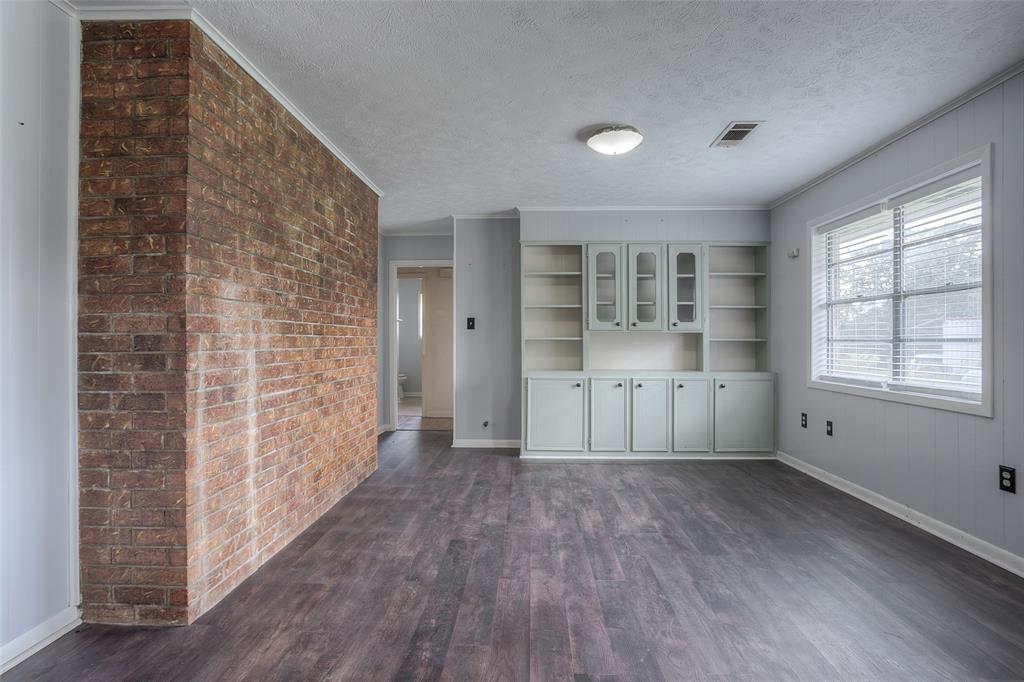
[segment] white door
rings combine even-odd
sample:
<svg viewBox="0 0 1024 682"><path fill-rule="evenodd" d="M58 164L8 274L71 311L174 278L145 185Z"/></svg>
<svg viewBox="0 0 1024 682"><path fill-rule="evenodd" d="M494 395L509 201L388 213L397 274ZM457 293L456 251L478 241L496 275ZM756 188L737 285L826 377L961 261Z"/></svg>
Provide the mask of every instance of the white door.
<svg viewBox="0 0 1024 682"><path fill-rule="evenodd" d="M669 448L669 379L659 379L633 378L632 383L632 450L642 452L667 452Z"/></svg>
<svg viewBox="0 0 1024 682"><path fill-rule="evenodd" d="M582 377L565 379L561 378L527 378L527 450L583 451L585 441L585 396Z"/></svg>
<svg viewBox="0 0 1024 682"><path fill-rule="evenodd" d="M591 437L590 450L595 451L604 451L621 452L627 450L626 435L626 380L621 378L609 379L604 378L590 380L591 396Z"/></svg>
<svg viewBox="0 0 1024 682"><path fill-rule="evenodd" d="M774 410L773 406L774 382L770 379L730 379L726 377L715 377L714 430L715 450L720 452L739 451L768 452L774 448Z"/></svg>
<svg viewBox="0 0 1024 682"><path fill-rule="evenodd" d="M705 452L710 450L711 418L710 410L711 398L709 381L704 379L673 379L673 450L677 452L686 452L690 451Z"/></svg>

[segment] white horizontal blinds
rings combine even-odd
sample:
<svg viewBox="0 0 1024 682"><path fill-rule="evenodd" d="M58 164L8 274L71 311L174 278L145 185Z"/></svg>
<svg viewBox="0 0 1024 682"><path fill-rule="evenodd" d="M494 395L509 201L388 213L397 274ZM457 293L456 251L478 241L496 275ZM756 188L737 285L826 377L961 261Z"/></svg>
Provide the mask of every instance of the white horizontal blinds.
<svg viewBox="0 0 1024 682"><path fill-rule="evenodd" d="M825 351L819 371L826 375L876 383L884 382L891 375L893 330L892 326L894 237L891 212L875 209L868 215L820 235L823 263L825 298L824 321L827 327Z"/></svg>
<svg viewBox="0 0 1024 682"><path fill-rule="evenodd" d="M813 371L815 378L830 378L882 388L978 399L982 389L982 186L977 167L910 192L883 207L877 206L818 229L814 243L813 284Z"/></svg>
<svg viewBox="0 0 1024 682"><path fill-rule="evenodd" d="M898 251L901 277L898 300L902 322L895 340L893 386L917 391L946 392L978 397L982 388L983 319L982 294L982 181L977 175L964 179L961 175L955 184L899 202L894 209L896 224L902 228L902 243Z"/></svg>

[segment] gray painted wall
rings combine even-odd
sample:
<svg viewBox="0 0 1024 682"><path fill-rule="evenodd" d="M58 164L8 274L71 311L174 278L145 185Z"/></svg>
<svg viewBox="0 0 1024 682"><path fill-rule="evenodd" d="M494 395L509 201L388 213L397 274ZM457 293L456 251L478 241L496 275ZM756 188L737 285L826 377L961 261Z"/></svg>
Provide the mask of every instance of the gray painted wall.
<svg viewBox="0 0 1024 682"><path fill-rule="evenodd" d="M390 358L388 352L388 323L390 307L394 302L389 290L390 262L398 260L451 260L453 256L453 237L444 235L440 236L390 236L382 235L379 241L378 294L378 403L377 410L379 427L394 424L394 419L390 412L392 402L391 397L393 388L387 378L389 372Z"/></svg>
<svg viewBox="0 0 1024 682"><path fill-rule="evenodd" d="M78 102L69 93L78 58L70 41L80 24L55 6L45 2L0 2L0 121L0 180L0 269L3 293L0 299L0 528L0 667L78 618L77 497L76 457L75 278L76 233L69 226L69 171L77 167L77 157L69 159L69 131Z"/></svg>
<svg viewBox="0 0 1024 682"><path fill-rule="evenodd" d="M520 436L520 301L519 278L520 259L519 240L520 225L518 220L502 219L457 219L455 225L455 314L456 324L455 347L455 439L518 440ZM476 317L476 330L465 329L468 316ZM489 421L489 427L483 427L482 421Z"/></svg>
<svg viewBox="0 0 1024 682"><path fill-rule="evenodd" d="M523 209L521 213L521 240L526 241L575 241L598 240L632 241L769 241L769 212L765 210L585 210L580 211Z"/></svg>
<svg viewBox="0 0 1024 682"><path fill-rule="evenodd" d="M419 334L419 297L421 289L421 279L402 279L398 281L399 322L399 341L398 346L399 364L399 372L407 375L404 391L416 393L422 390L421 375L421 340Z"/></svg>
<svg viewBox="0 0 1024 682"><path fill-rule="evenodd" d="M1010 464L1024 473L1024 268L1024 76L1018 76L958 108L778 207L771 215L772 323L772 366L778 374L778 449L1016 554L1024 556L1024 495L1004 494L997 489L998 463ZM989 419L806 388L808 344L807 253L793 261L784 255L792 248L806 249L807 222L986 143L993 143L993 309L994 313L995 419ZM836 436L828 439L824 434L824 419L835 419ZM811 429L799 428L800 411L809 412Z"/></svg>

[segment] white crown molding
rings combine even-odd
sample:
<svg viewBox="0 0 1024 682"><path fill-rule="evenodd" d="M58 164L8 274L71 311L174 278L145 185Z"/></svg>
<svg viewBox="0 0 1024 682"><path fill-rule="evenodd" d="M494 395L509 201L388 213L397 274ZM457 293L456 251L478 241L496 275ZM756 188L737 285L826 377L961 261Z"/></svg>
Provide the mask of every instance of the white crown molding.
<svg viewBox="0 0 1024 682"><path fill-rule="evenodd" d="M769 205L696 205L694 206L543 206L517 207L518 212L580 212L584 211L605 212L665 211L678 212L717 211L768 211Z"/></svg>
<svg viewBox="0 0 1024 682"><path fill-rule="evenodd" d="M69 0L68 4L81 21L118 20L131 21L185 19L192 21L231 58L235 61L290 113L341 162L379 197L384 195L383 191L364 173L243 53L218 29L196 9L183 2L172 2L149 3L139 2L111 3L80 6Z"/></svg>
<svg viewBox="0 0 1024 682"><path fill-rule="evenodd" d="M1002 72L975 87L953 100L925 115L856 155L770 202L767 207L772 210L855 165L939 118L1024 72L1024 61L1020 61Z"/></svg>
<svg viewBox="0 0 1024 682"><path fill-rule="evenodd" d="M781 451L777 451L777 457L779 461L894 516L919 527L925 531L983 559L1017 575L1024 577L1024 558L909 507Z"/></svg>

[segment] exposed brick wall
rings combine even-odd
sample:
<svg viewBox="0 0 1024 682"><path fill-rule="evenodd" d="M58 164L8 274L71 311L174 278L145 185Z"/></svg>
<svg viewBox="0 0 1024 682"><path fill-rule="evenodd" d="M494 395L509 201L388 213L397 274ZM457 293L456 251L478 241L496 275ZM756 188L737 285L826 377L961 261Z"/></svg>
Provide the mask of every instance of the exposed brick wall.
<svg viewBox="0 0 1024 682"><path fill-rule="evenodd" d="M186 615L185 472L185 255L189 26L176 21L138 24L83 24L79 249L79 383L80 547L83 618L91 622L184 622Z"/></svg>
<svg viewBox="0 0 1024 682"><path fill-rule="evenodd" d="M196 460L188 475L189 579L192 615L206 610L376 468L376 343L377 197L200 30L193 30L190 111L187 319L189 382L189 450Z"/></svg>
<svg viewBox="0 0 1024 682"><path fill-rule="evenodd" d="M377 201L375 195L254 81L188 21L83 24L80 225L80 460L83 617L88 621L182 623L199 616L376 468L376 299Z"/></svg>

